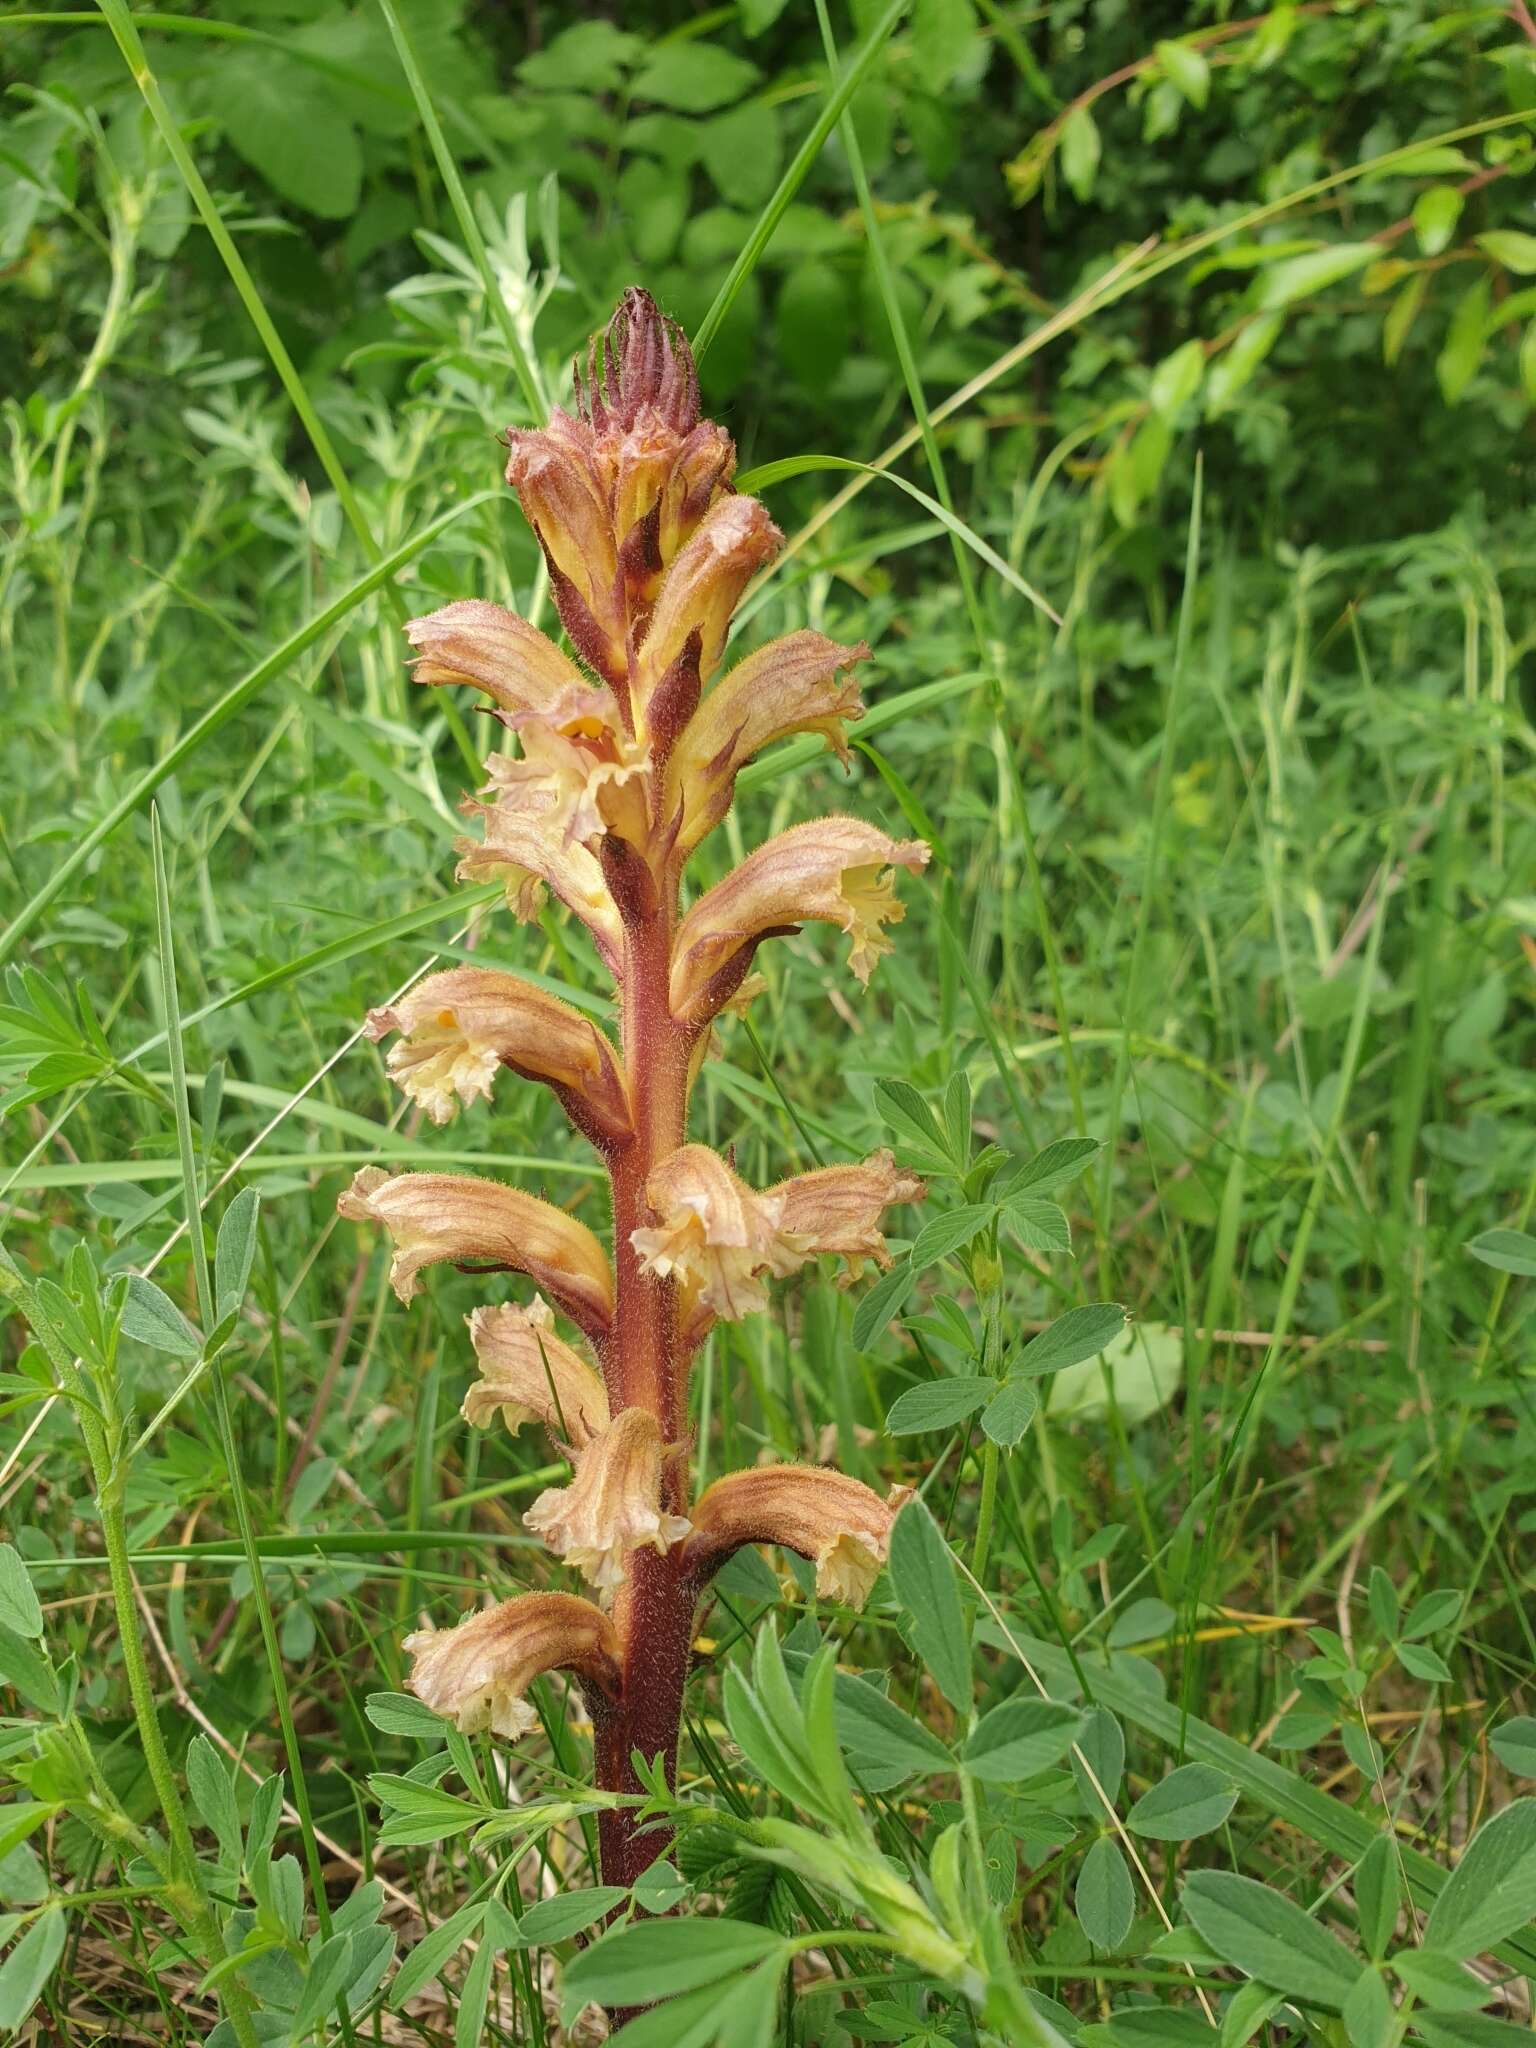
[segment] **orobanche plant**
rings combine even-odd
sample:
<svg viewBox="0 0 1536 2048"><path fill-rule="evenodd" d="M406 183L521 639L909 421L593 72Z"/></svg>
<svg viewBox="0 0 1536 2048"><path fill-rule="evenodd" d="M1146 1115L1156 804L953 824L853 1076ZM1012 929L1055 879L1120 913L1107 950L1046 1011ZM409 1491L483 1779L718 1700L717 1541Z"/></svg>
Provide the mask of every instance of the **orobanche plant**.
<svg viewBox="0 0 1536 2048"><path fill-rule="evenodd" d="M855 1277L865 1261L889 1265L881 1218L924 1191L886 1152L753 1189L716 1150L688 1140L689 1098L720 1011L751 999L758 944L815 919L842 927L861 982L890 943L882 928L902 917L892 870L922 868L929 850L846 815L799 824L770 840L683 910L687 859L729 811L738 770L759 748L793 733L821 733L846 761L844 725L863 711L851 671L869 649L794 630L719 673L735 606L782 539L759 500L733 491L734 444L719 425L701 418L697 373L684 335L640 289L630 289L576 377L576 415L557 410L543 431L511 431L507 476L541 545L561 620L583 667L518 615L476 598L452 603L410 625L417 682L483 690L519 751L491 756L483 800L467 799L484 839L461 843L461 878L504 878L509 906L531 921L547 889L586 926L618 995L619 1044L573 1007L509 974L465 966L433 975L368 1020L402 1089L438 1123L490 1089L500 1067L547 1085L602 1157L612 1189L612 1257L586 1225L541 1199L482 1177L365 1168L339 1206L392 1234L394 1289L408 1301L430 1262L526 1274L539 1289L525 1305L482 1306L469 1320L479 1376L463 1406L471 1425L542 1423L572 1464L570 1483L542 1493L524 1519L595 1595L533 1591L408 1638L412 1689L460 1728L515 1739L536 1723L526 1692L539 1673L574 1673L589 1706L600 1787L638 1794L633 1757L673 1773L697 1607L715 1572L744 1544L780 1544L814 1561L820 1591L858 1607L880 1571L900 1503L833 1469L783 1463L730 1473L689 1499L689 1372L711 1326L764 1308L767 1281L831 1254ZM601 1816L603 1878L627 1887L666 1846L623 1805Z"/></svg>

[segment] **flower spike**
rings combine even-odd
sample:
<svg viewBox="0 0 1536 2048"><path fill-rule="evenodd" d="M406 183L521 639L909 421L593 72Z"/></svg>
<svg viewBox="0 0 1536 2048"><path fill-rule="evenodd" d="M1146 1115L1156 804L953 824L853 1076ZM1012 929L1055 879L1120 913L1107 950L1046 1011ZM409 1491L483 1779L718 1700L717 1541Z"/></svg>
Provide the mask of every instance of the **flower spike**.
<svg viewBox="0 0 1536 2048"><path fill-rule="evenodd" d="M838 924L853 939L849 963L860 981L866 983L877 959L891 947L881 928L904 917L889 871L896 865L917 872L928 862L929 850L924 841L895 841L878 828L850 817L834 816L790 828L756 850L689 910L677 932L671 977L671 1008L678 1021L694 1027L708 1022L739 985L761 938L795 929L806 920Z"/></svg>
<svg viewBox="0 0 1536 2048"><path fill-rule="evenodd" d="M593 1367L555 1333L551 1309L537 1294L526 1309L513 1304L479 1307L467 1318L480 1375L465 1397L461 1413L473 1427L486 1428L500 1415L509 1433L516 1434L525 1422L537 1421L559 1441L581 1450L608 1426L609 1408L603 1380Z"/></svg>
<svg viewBox="0 0 1536 2048"><path fill-rule="evenodd" d="M492 970L465 967L426 976L394 1004L369 1011L365 1031L375 1042L393 1031L402 1034L386 1058L390 1077L439 1125L451 1120L459 1103L490 1098L495 1074L503 1066L526 1078L544 1081L556 1093L577 1127L599 1144L618 1143L632 1134L628 1092L618 1057L598 1027L567 1003L513 976Z"/></svg>
<svg viewBox="0 0 1536 2048"><path fill-rule="evenodd" d="M402 1646L414 1661L407 1685L417 1697L467 1735L487 1730L512 1741L536 1727L538 1717L525 1695L534 1678L558 1668L571 1671L600 1697L616 1697L620 1684L618 1639L610 1618L587 1600L561 1593L529 1593L467 1615L450 1629L425 1629L406 1637Z"/></svg>
<svg viewBox="0 0 1536 2048"><path fill-rule="evenodd" d="M690 1534L690 1522L663 1510L660 1501L663 1448L656 1418L649 1409L636 1407L623 1410L577 1454L574 1479L568 1486L543 1492L523 1517L526 1526L608 1598L625 1580L628 1553L645 1545L661 1553Z"/></svg>
<svg viewBox="0 0 1536 2048"><path fill-rule="evenodd" d="M508 1186L470 1176L424 1173L389 1174L379 1167L360 1168L350 1189L338 1198L338 1211L346 1217L383 1224L395 1243L390 1279L401 1302L410 1302L418 1288L418 1274L424 1266L437 1262L527 1272L595 1342L607 1338L613 1313L613 1282L606 1254L588 1227L548 1203Z"/></svg>
<svg viewBox="0 0 1536 2048"><path fill-rule="evenodd" d="M830 1468L772 1464L736 1472L714 1482L689 1511L694 1530L683 1561L706 1578L743 1544L772 1543L791 1549L817 1564L817 1594L861 1608L887 1558L894 1519L913 1489L897 1486L885 1502L863 1483Z"/></svg>

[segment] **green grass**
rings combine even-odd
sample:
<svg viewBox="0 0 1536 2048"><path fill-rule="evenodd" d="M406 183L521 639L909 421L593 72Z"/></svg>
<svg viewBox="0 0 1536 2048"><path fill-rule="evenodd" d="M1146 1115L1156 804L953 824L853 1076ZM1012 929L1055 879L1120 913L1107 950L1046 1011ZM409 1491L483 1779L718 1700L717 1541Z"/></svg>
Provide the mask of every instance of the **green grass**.
<svg viewBox="0 0 1536 2048"><path fill-rule="evenodd" d="M838 30L817 0L817 40L858 54L816 85L798 150L749 221L701 331L720 350L787 206L806 202L835 130L867 258L877 377L809 452L768 403L746 415L761 489L791 545L746 608L745 642L807 623L876 648L851 775L798 741L743 774L733 820L696 862L700 888L772 831L832 806L933 838L937 855L863 1000L818 931L764 959L770 987L703 1075L695 1129L757 1182L891 1142L880 1083L910 1082L936 1111L966 1076L975 1137L1025 1157L1074 1134L1104 1148L1065 1190L1074 1254L935 1261L890 1327L854 1333L858 1301L813 1275L780 1291L771 1317L716 1331L695 1391L699 1475L775 1454L917 1485L955 1550L977 1631L977 1706L1042 1689L1118 1716L1128 1748L1111 1815L1062 1768L988 1802L1015 1962L1086 2026L1132 1995L1229 2012L1234 1979L1181 1928L1180 1877L1207 1865L1265 1880L1347 1935L1360 1924L1356 1865L1383 1834L1422 1913L1479 1822L1523 1789L1499 1730L1536 1710L1531 1275L1468 1252L1486 1231L1531 1229L1536 841L1529 518L1474 499L1441 524L1328 536L1298 490L1255 516L1226 443L1160 503L1173 540L1117 525L1073 404L1013 428L1120 298L1162 317L1169 274L1364 175L1335 170L1064 293L1021 341L989 332L984 364L933 361L898 219L864 161L857 96L901 10ZM37 2039L205 2039L217 2016L209 1953L167 1954L185 1815L214 1856L195 1733L230 1761L242 1820L258 1781L285 1774L275 1854L296 1856L311 1969L356 1887L375 1882L402 1953L509 1875L498 1835L383 1840L374 1773L403 1774L433 1752L363 1708L403 1684L400 1636L495 1592L558 1581L518 1518L552 1472L543 1443L464 1429L465 1313L506 1285L439 1271L409 1313L388 1293L380 1247L333 1212L358 1162L480 1163L602 1222L599 1176L541 1095L514 1082L443 1133L404 1118L361 1017L433 960L510 964L583 1001L589 948L569 924L527 929L451 881L454 808L485 734L403 678L399 620L460 594L545 605L533 544L497 474L491 429L561 393L560 345L518 303L580 328L606 308L539 294L546 243L509 302L495 290L529 225L475 205L412 41L415 12L384 11L420 121L419 184L445 190L469 274L396 307L410 374L383 387L361 361L309 366L246 262L251 209L199 170L158 37L103 9L166 151L144 176L162 204L183 179L211 240L193 267L158 253L131 176L102 179L98 265L78 279L62 405L12 409L0 605L7 696L3 1236L10 1259L0 1420L0 1528L27 1564L53 1666L70 1660L102 1809L171 1844L170 1876L120 1860L82 1824L64 1764L36 1765L49 1688L1 1692L3 1770L59 1814L0 1866L0 1905L24 1915L70 1894L66 1944L33 2019ZM703 1621L684 1787L737 1816L772 1806L722 1723L721 1674L772 1612L792 1650L832 1626L847 1666L890 1677L890 1698L946 1740L965 1736L884 1591L861 1619L830 1615L776 1559L777 1586L738 1579ZM1124 1300L1139 1332L1125 1354L1063 1382L1014 1450L967 1426L892 1436L885 1416L909 1388L994 1368L1002 1349L1075 1304ZM785 2041L842 2042L834 2013L900 1997L911 1974L809 1880L748 1863L708 1880L744 1919L837 1931L782 2020ZM1141 1839L1132 1926L1094 1949L1073 1907L1084 1858L1170 1768L1207 1764L1239 1795L1229 1819L1188 1843ZM94 1272L148 1274L217 1347L207 1360L125 1337L115 1364L121 1460L81 1404ZM444 1782L498 1811L584 1777L582 1741L552 1689L544 1740L508 1757L455 1737ZM222 292L224 266L272 367L206 346L185 389L157 360L151 281L177 298ZM471 1978L462 2035L505 2043L564 2039L534 1953L514 1949L489 1983ZM448 1954L441 1995L396 2013L386 1977L352 2019L323 1997L316 2039L452 2041L470 1957ZM920 1867L963 1802L920 1778L861 1800L885 1852ZM509 1903L593 1882L584 1813L523 1858ZM242 1188L261 1196L249 1290L232 1322L214 1296L218 1224ZM1492 2013L1527 2022L1536 1932L1499 1942ZM134 1742L131 1628L159 1708L173 1786ZM1470 138L1522 118L1474 107L1435 130ZM1396 1613L1449 1591L1424 1635L1394 1636ZM940 1993L955 2039L977 2038L967 2006ZM94 1499L117 1470L120 1529Z"/></svg>

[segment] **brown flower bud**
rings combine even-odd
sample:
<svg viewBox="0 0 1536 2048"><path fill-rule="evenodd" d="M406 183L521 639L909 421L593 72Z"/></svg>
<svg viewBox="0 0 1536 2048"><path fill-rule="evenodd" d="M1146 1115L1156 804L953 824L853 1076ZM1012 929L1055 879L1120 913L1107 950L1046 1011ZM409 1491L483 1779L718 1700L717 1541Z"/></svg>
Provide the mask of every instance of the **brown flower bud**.
<svg viewBox="0 0 1536 2048"><path fill-rule="evenodd" d="M751 575L777 552L784 539L758 499L731 495L715 502L665 574L636 664L634 707L637 723L645 717L651 697L693 633L699 634L698 671L706 686L718 665L731 617Z"/></svg>

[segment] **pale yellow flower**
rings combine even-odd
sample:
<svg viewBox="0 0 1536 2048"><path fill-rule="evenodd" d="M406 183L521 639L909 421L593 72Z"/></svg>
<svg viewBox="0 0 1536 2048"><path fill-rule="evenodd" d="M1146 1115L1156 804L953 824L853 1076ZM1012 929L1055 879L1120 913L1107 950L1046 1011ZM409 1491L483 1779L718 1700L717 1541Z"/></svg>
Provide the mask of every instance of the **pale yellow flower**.
<svg viewBox="0 0 1536 2048"><path fill-rule="evenodd" d="M409 1173L392 1176L378 1166L362 1168L336 1205L343 1216L383 1224L395 1243L390 1279L401 1301L409 1301L417 1291L419 1270L435 1262L525 1272L590 1336L599 1341L607 1337L613 1310L613 1281L606 1253L590 1229L555 1206L503 1184L464 1175Z"/></svg>
<svg viewBox="0 0 1536 2048"><path fill-rule="evenodd" d="M546 1672L566 1668L601 1695L618 1694L620 1645L610 1618L589 1601L568 1594L539 1592L515 1597L487 1610L470 1613L452 1628L420 1630L405 1639L403 1646L414 1662L407 1684L416 1696L467 1735L486 1730L514 1740L537 1725L537 1715L525 1697L532 1680Z"/></svg>
<svg viewBox="0 0 1536 2048"><path fill-rule="evenodd" d="M631 1127L627 1090L619 1058L596 1024L566 1003L519 978L494 970L460 966L424 978L394 1004L369 1011L365 1030L376 1041L393 1031L402 1035L386 1056L389 1072L410 1099L440 1125L450 1120L461 1102L490 1098L494 1077L501 1067L551 1086L579 1128L602 1144L628 1137Z"/></svg>
<svg viewBox="0 0 1536 2048"><path fill-rule="evenodd" d="M660 1500L663 1447L656 1418L648 1408L632 1407L620 1412L576 1454L573 1480L566 1486L542 1492L523 1517L526 1526L608 1598L625 1581L627 1555L645 1545L660 1553L689 1535L690 1522L663 1509Z"/></svg>
<svg viewBox="0 0 1536 2048"><path fill-rule="evenodd" d="M741 983L758 944L765 936L794 930L806 920L837 924L851 938L850 967L866 983L877 959L891 948L882 926L899 921L905 912L895 896L891 869L900 866L916 872L926 864L930 851L922 841L896 841L872 824L838 815L793 827L762 845L694 905L682 920L674 945L670 1002L676 1019L694 1026L708 1021Z"/></svg>
<svg viewBox="0 0 1536 2048"><path fill-rule="evenodd" d="M911 1496L911 1488L896 1487L885 1501L864 1484L830 1468L773 1464L732 1473L714 1482L689 1510L694 1531L685 1556L705 1576L745 1544L779 1544L815 1562L817 1594L856 1608L862 1606L889 1554L890 1533L899 1510Z"/></svg>
<svg viewBox="0 0 1536 2048"><path fill-rule="evenodd" d="M516 802L483 804L468 798L461 808L484 820L484 843L462 840L456 843L461 856L456 879L474 882L500 880L505 886L508 905L523 922L536 921L546 887L586 925L609 969L617 972L622 960L624 926L597 857L583 845L568 841L561 823L549 824L538 814L525 812Z"/></svg>
<svg viewBox="0 0 1536 2048"><path fill-rule="evenodd" d="M511 1304L478 1307L468 1319L480 1377L465 1396L461 1413L472 1426L486 1429L499 1416L513 1435L529 1420L543 1425L554 1438L580 1450L607 1426L610 1411L603 1381L598 1371L556 1333L550 1308L537 1294L527 1308Z"/></svg>

